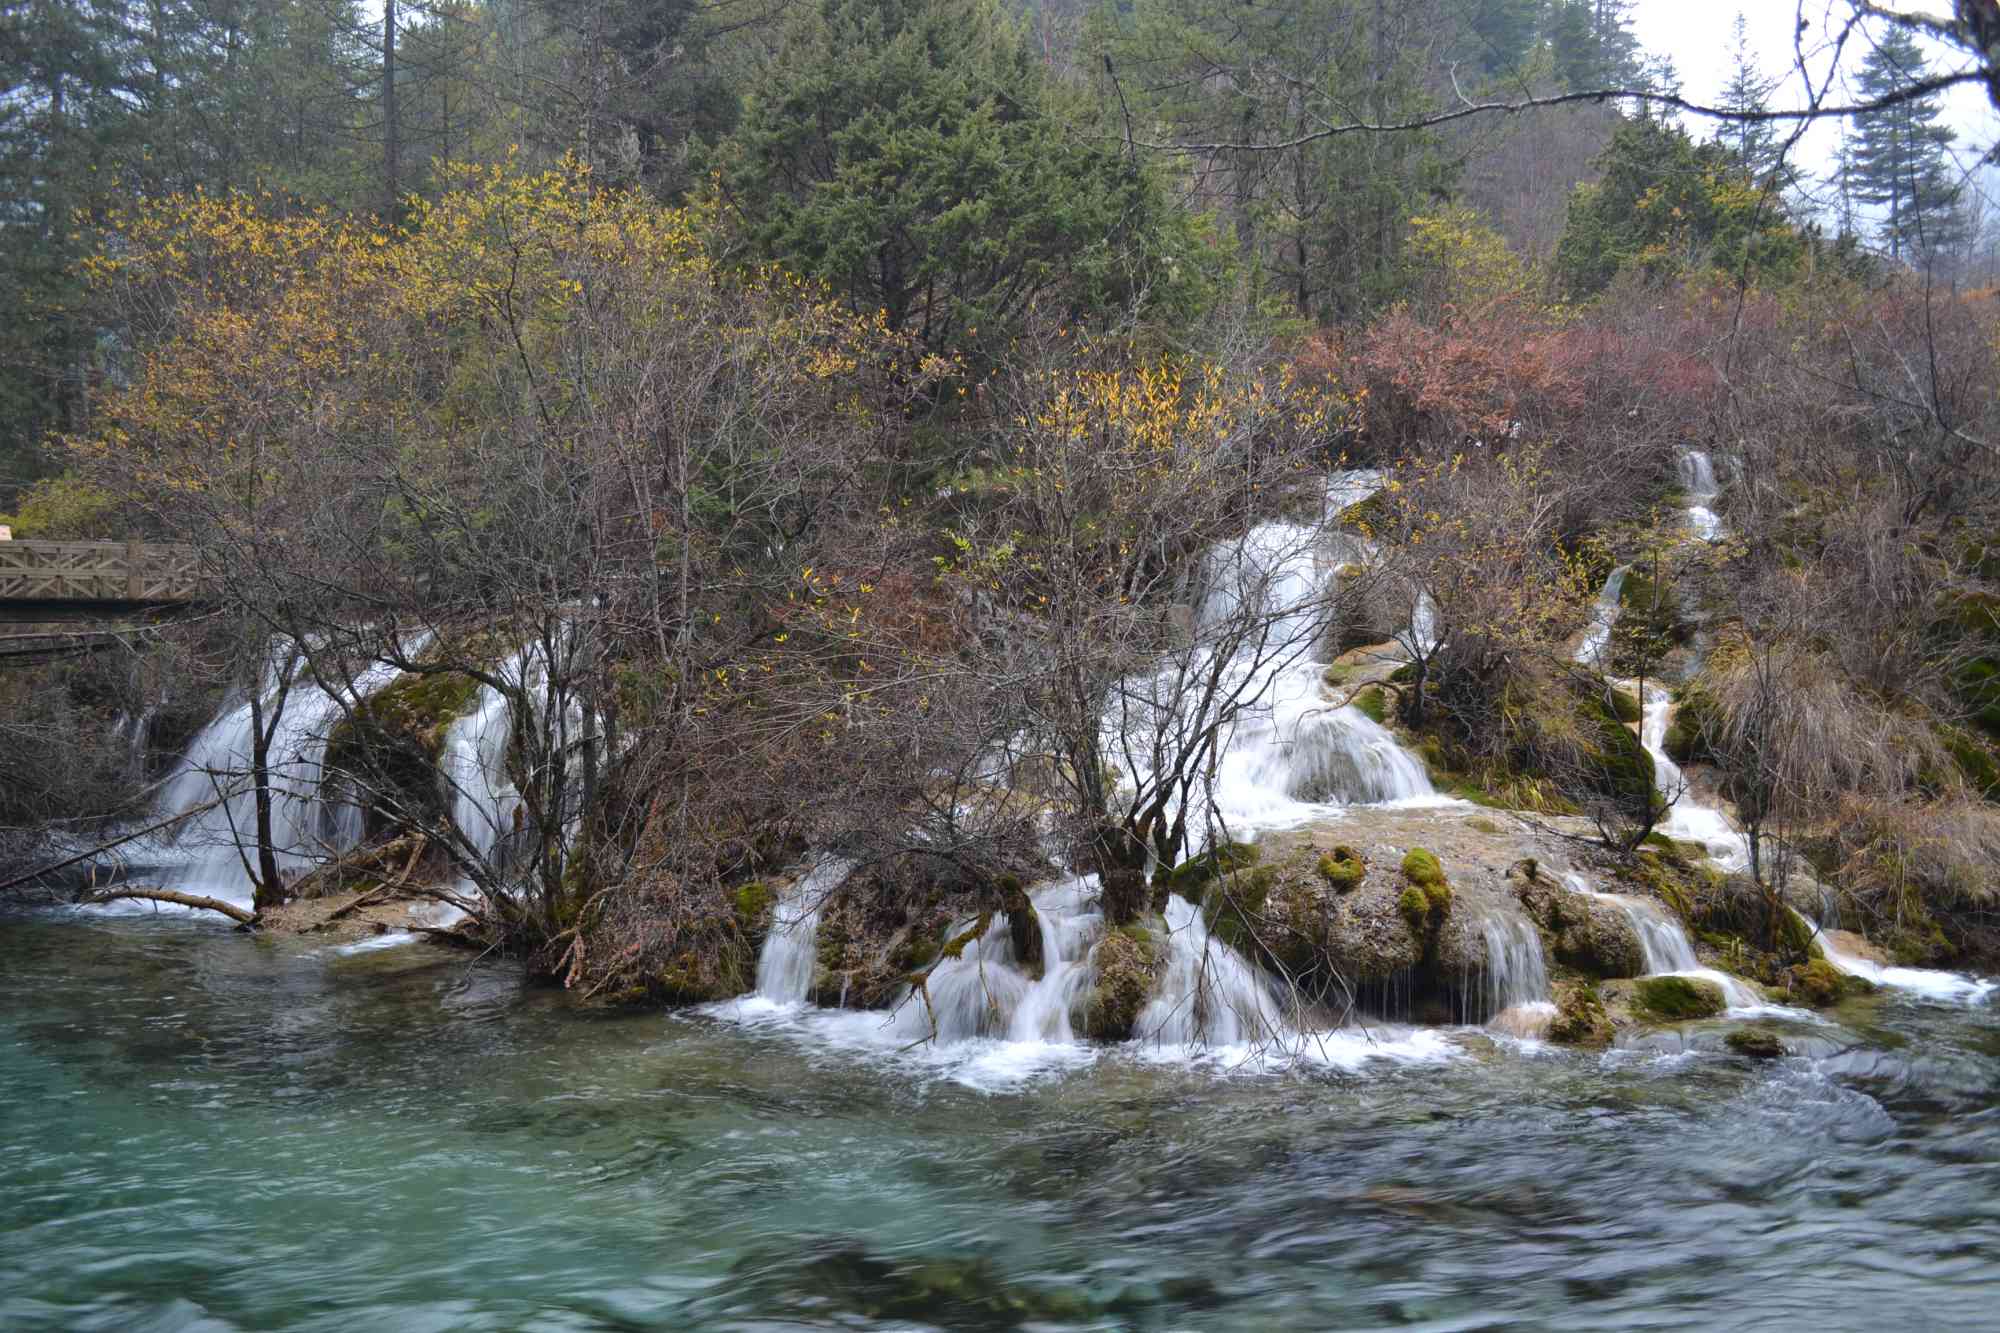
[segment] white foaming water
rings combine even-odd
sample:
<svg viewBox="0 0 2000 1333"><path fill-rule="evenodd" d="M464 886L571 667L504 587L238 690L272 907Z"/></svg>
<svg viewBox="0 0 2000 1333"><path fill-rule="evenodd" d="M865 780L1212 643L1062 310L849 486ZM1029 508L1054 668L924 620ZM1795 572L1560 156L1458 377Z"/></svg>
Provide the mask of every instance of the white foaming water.
<svg viewBox="0 0 2000 1333"><path fill-rule="evenodd" d="M1267 977L1233 949L1210 936L1198 908L1177 894L1169 896L1165 915L1168 928L1168 957L1157 993L1141 1013L1134 1036L1141 1041L1187 1046L1203 1045L1224 1046L1280 1042L1296 1034L1282 1016Z"/></svg>
<svg viewBox="0 0 2000 1333"><path fill-rule="evenodd" d="M1687 933L1660 905L1647 900L1596 891L1579 875L1571 874L1564 877L1573 888L1599 900L1613 905L1626 915L1640 941L1647 976L1676 975L1711 981L1720 988L1731 1011L1774 1009L1748 983L1725 972L1701 966Z"/></svg>
<svg viewBox="0 0 2000 1333"><path fill-rule="evenodd" d="M1575 661L1602 671L1605 667L1604 652L1620 615L1622 588L1631 567L1619 566L1610 573L1594 606L1592 621L1575 655Z"/></svg>
<svg viewBox="0 0 2000 1333"><path fill-rule="evenodd" d="M1843 973L1861 977L1879 986L1910 992L1922 998L1943 1002L1973 1004L1982 1003L2000 984L1994 981L1946 971L1887 965L1841 951L1823 929L1801 916L1829 963Z"/></svg>
<svg viewBox="0 0 2000 1333"><path fill-rule="evenodd" d="M1486 947L1487 962L1483 978L1483 1012L1490 1027L1516 1036L1531 1037L1541 1035L1556 1015L1539 931L1523 914L1501 907L1483 912L1479 925Z"/></svg>
<svg viewBox="0 0 2000 1333"><path fill-rule="evenodd" d="M1749 864L1749 844L1719 809L1700 803L1686 783L1683 772L1663 748L1671 716L1671 697L1664 688L1649 684L1645 687L1641 729L1642 745L1653 759L1656 785L1663 797L1674 801L1658 831L1678 840L1699 843L1725 870L1740 870Z"/></svg>
<svg viewBox="0 0 2000 1333"><path fill-rule="evenodd" d="M942 959L931 971L923 992L913 990L895 1011L895 1030L909 1040L963 1041L981 1038L1001 1038L1016 1042L1065 1044L1075 1041L1072 1017L1093 977L1089 953L1103 933L1102 915L1096 910L1097 877L1081 875L1045 886L1031 895L1041 944L1042 967L1035 977L1015 952L1009 915L996 912L981 936L966 944L958 957Z"/></svg>
<svg viewBox="0 0 2000 1333"><path fill-rule="evenodd" d="M1220 739L1213 782L1186 813L1194 854L1207 845L1210 829L1220 822L1239 834L1297 825L1346 805L1394 802L1441 804L1418 760L1357 708L1333 706L1324 683L1332 582L1342 557L1369 558L1369 545L1356 536L1326 531L1344 509L1380 489L1379 472L1340 473L1329 482L1323 528L1273 522L1257 526L1238 542L1221 544L1207 556L1195 623L1207 642L1174 657L1158 672L1128 679L1104 721L1104 751L1135 778L1147 778L1159 757L1177 753L1208 720L1186 715L1206 698L1239 701ZM1259 611L1261 630L1243 637L1240 615L1247 608ZM1214 692L1190 683L1220 680Z"/></svg>
<svg viewBox="0 0 2000 1333"><path fill-rule="evenodd" d="M247 698L226 708L194 738L187 754L163 786L156 814L188 816L162 837L142 840L130 854L134 861L159 861L161 886L247 906L255 893L245 858L255 859L256 793L250 770L255 749L251 702ZM280 875L298 875L353 846L361 834L359 811L343 802L326 800L322 787L325 754L331 730L354 703L386 685L397 673L395 667L377 663L357 675L350 693L335 695L307 676L293 682L279 705L278 681L288 649L278 649L263 689L266 708L281 708L267 752L271 797L272 839Z"/></svg>
<svg viewBox="0 0 2000 1333"><path fill-rule="evenodd" d="M1724 534L1724 525L1711 506L1719 494L1719 487L1710 457L1704 450L1685 449L1679 456L1678 465L1682 486L1690 502L1686 512L1689 525L1698 538L1712 543Z"/></svg>
<svg viewBox="0 0 2000 1333"><path fill-rule="evenodd" d="M820 858L786 890L774 908L773 921L760 953L755 994L778 1005L803 1003L810 993L821 914L826 900L853 872L854 862L839 858Z"/></svg>

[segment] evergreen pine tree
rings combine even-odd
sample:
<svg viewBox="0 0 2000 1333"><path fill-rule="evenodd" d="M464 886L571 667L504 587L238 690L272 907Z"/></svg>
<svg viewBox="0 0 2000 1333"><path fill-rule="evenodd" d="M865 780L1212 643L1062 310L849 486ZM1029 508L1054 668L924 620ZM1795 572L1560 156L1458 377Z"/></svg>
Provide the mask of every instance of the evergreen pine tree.
<svg viewBox="0 0 2000 1333"><path fill-rule="evenodd" d="M1956 135L1938 122L1941 102L1935 94L1902 102L1857 117L1850 186L1855 202L1882 211L1880 238L1893 257L1920 265L1952 244L1959 190L1945 148ZM1869 54L1859 76L1859 95L1870 102L1895 93L1928 75L1928 63L1914 39L1900 29L1892 29Z"/></svg>
<svg viewBox="0 0 2000 1333"><path fill-rule="evenodd" d="M1734 20L1730 45L1731 75L1721 91L1719 102L1724 109L1737 113L1757 113L1769 110L1768 96L1776 85L1760 73L1749 41L1747 20L1740 10ZM1731 150L1750 178L1761 183L1780 165L1781 147L1769 121L1726 121L1718 133L1718 139Z"/></svg>

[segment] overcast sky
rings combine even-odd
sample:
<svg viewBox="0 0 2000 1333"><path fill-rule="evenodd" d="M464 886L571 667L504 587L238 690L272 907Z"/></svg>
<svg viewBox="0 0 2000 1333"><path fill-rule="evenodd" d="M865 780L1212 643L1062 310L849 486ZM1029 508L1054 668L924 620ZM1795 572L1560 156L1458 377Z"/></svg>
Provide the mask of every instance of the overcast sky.
<svg viewBox="0 0 2000 1333"><path fill-rule="evenodd" d="M1637 0L1633 10L1635 32L1649 52L1672 55L1690 100L1713 103L1732 68L1730 52L1734 19L1740 11L1746 19L1750 40L1764 75L1789 79L1770 99L1774 107L1802 104L1804 98L1794 65L1793 36L1799 8L1798 0ZM2000 117L1977 84L1952 89L1944 117L1959 133L1958 149L1989 148L2000 138ZM1847 15L1850 6L1841 0L1803 0L1809 26L1803 42L1816 72L1822 78L1829 6L1837 23ZM1829 121L1814 127L1801 143L1800 167L1816 173L1830 169L1838 133ZM1867 47L1851 41L1842 61L1851 78L1867 54ZM1688 128L1702 138L1713 134L1713 122L1690 121ZM1907 3L1901 7L1944 12L1949 7L1941 3ZM1982 173L1986 194L1995 194L1993 172ZM1932 48L1933 64L1942 66L1946 58L1944 48ZM1970 167L1978 152L1965 151L1964 162Z"/></svg>

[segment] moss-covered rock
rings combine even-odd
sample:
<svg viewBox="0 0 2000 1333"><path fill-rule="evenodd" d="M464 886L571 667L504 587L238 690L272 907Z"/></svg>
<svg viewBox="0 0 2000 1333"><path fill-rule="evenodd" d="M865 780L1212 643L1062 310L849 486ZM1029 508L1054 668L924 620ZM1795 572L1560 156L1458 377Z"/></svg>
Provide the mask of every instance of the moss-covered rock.
<svg viewBox="0 0 2000 1333"><path fill-rule="evenodd" d="M1543 933L1556 962L1596 978L1621 978L1639 976L1645 969L1644 946L1629 916L1615 904L1578 892L1549 876L1529 872L1519 864L1509 874L1516 899Z"/></svg>
<svg viewBox="0 0 2000 1333"><path fill-rule="evenodd" d="M1720 716L1712 697L1697 683L1690 683L1676 692L1674 708L1663 742L1665 752L1678 763L1712 762L1715 758L1712 748L1713 738L1720 735Z"/></svg>
<svg viewBox="0 0 2000 1333"><path fill-rule="evenodd" d="M1611 710L1618 721L1625 724L1637 724L1643 720L1643 710L1640 701L1628 690L1613 688L1608 693L1608 700Z"/></svg>
<svg viewBox="0 0 2000 1333"><path fill-rule="evenodd" d="M1261 853L1253 843L1226 842L1218 845L1181 863L1165 875L1165 882L1170 891L1198 904L1201 900L1207 885L1218 878L1255 866L1260 859Z"/></svg>
<svg viewBox="0 0 2000 1333"><path fill-rule="evenodd" d="M1656 669L1662 658L1691 637L1692 627L1684 620L1673 587L1665 580L1655 583L1651 571L1637 564L1628 571L1621 589L1620 612L1609 639L1611 669L1616 673L1629 676Z"/></svg>
<svg viewBox="0 0 2000 1333"><path fill-rule="evenodd" d="M1632 987L1634 1012L1640 1016L1663 1022L1680 1022L1715 1017L1726 1009L1726 999L1720 986L1704 978L1664 975L1637 978Z"/></svg>
<svg viewBox="0 0 2000 1333"><path fill-rule="evenodd" d="M1358 692L1352 700L1352 706L1379 725L1386 724L1389 712L1387 693L1379 686L1369 686Z"/></svg>
<svg viewBox="0 0 2000 1333"><path fill-rule="evenodd" d="M1610 1045L1614 1035L1613 1025L1595 985L1589 982L1572 980L1557 984L1554 998L1558 1012L1545 1031L1548 1040L1560 1044L1587 1047L1602 1047Z"/></svg>
<svg viewBox="0 0 2000 1333"><path fill-rule="evenodd" d="M329 732L324 767L328 782L351 781L353 788L380 797L367 805L368 837L388 836L394 832L393 808L399 805L443 814L449 804L439 766L450 726L471 712L479 696L480 683L460 671L403 672L381 689L360 700Z"/></svg>
<svg viewBox="0 0 2000 1333"><path fill-rule="evenodd" d="M1091 953L1095 979L1083 1002L1082 1027L1087 1038L1105 1041L1130 1040L1142 1013L1156 989L1163 962L1164 922L1157 922L1135 923L1109 931Z"/></svg>
<svg viewBox="0 0 2000 1333"><path fill-rule="evenodd" d="M1733 1052L1751 1059L1764 1061L1777 1059L1785 1055L1785 1048L1778 1035L1763 1029L1741 1029L1729 1033L1725 1039L1725 1045Z"/></svg>
<svg viewBox="0 0 2000 1333"><path fill-rule="evenodd" d="M1812 1008L1828 1008L1847 999L1871 993L1876 987L1863 978L1843 973L1823 958L1815 958L1791 969L1788 975L1789 988L1794 999Z"/></svg>

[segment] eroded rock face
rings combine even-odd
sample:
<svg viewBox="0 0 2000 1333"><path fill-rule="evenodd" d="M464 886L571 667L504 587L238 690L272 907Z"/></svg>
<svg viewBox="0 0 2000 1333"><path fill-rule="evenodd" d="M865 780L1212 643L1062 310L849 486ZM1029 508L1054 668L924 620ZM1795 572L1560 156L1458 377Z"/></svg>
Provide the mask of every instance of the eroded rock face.
<svg viewBox="0 0 2000 1333"><path fill-rule="evenodd" d="M1646 970L1644 949L1638 933L1628 916L1615 905L1575 890L1526 862L1510 870L1509 881L1515 898L1542 931L1557 963L1598 978L1624 978L1640 976Z"/></svg>

